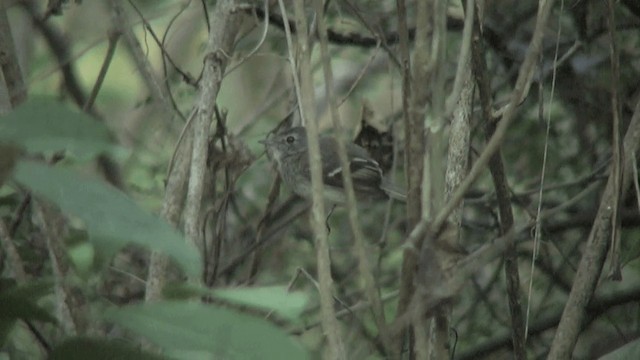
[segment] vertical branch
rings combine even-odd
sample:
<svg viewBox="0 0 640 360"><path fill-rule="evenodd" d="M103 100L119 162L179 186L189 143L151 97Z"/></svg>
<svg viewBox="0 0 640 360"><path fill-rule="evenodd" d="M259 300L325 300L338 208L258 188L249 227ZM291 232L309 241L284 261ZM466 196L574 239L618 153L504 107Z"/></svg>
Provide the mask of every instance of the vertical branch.
<svg viewBox="0 0 640 360"><path fill-rule="evenodd" d="M587 307L592 297L603 267L612 231L611 225L614 209L614 199L618 190L623 192L630 186L632 170L632 156L623 159L622 168L622 178L620 190L616 185L616 175L612 172L609 176L591 232L576 273L571 291L568 298L549 353L548 359L566 359L570 358L583 324ZM635 153L640 147L640 99L635 106L634 112L623 142L623 150L625 154Z"/></svg>
<svg viewBox="0 0 640 360"><path fill-rule="evenodd" d="M9 96L8 103L0 104L0 115L6 114L25 100L26 100L27 92L22 75L19 64L8 18L6 12L8 7L0 7L0 69L5 84L0 83L1 86L5 85ZM27 277L21 257L13 241L12 236L11 229L7 227L3 220L0 218L0 243L5 252L8 261L14 277L19 284L24 282ZM19 154L19 150L12 146L3 144L0 148L1 155L0 158L0 187L3 185L7 177L11 174L17 158ZM7 108L1 108L5 104Z"/></svg>
<svg viewBox="0 0 640 360"><path fill-rule="evenodd" d="M27 90L25 86L16 53L15 45L13 39L7 14L7 6L0 6L0 68L9 96L9 102L11 107L15 107L26 99L27 95ZM4 109L0 109L0 114L2 113Z"/></svg>
<svg viewBox="0 0 640 360"><path fill-rule="evenodd" d="M407 183L407 227L412 228L418 223L421 216L421 192L420 188L421 184L423 161L422 157L424 146L423 136L424 126L422 119L416 122L410 109L411 87L411 73L406 5L404 0L397 0L398 29L402 76L402 103L405 133L405 167ZM418 252L416 248L407 247L404 251L399 290L399 295L396 319L405 313L409 305L414 289L414 276L416 269ZM403 347L405 337L408 333L402 330L395 341L396 350L399 354ZM411 339L409 345L410 352L414 351Z"/></svg>
<svg viewBox="0 0 640 360"><path fill-rule="evenodd" d="M434 64L433 59L432 46L436 41L432 38L435 14L435 1L421 1L416 4L416 25L415 46L412 64L411 92L409 109L412 126L412 141L414 145L410 153L410 169L421 163L421 176L417 177L421 183L421 196L421 206L422 218L429 218L438 205L430 203L440 184L431 183L435 178L432 167L436 161L440 167L442 159L435 154L428 154L424 142L425 130L428 129L429 144L430 150L440 150L441 140L438 136L435 122L427 124L426 120L427 108L431 93L429 87L423 85L430 83ZM415 357L421 359L436 358L434 346L439 347L433 340L435 321L431 321L428 327L424 316L419 316L414 319L413 326L413 331L415 342ZM420 252L423 245L422 238L416 245L415 249ZM415 283L413 272L411 281ZM437 269L440 265L433 264ZM430 12L434 17L430 17ZM429 328L429 333L425 330Z"/></svg>
<svg viewBox="0 0 640 360"><path fill-rule="evenodd" d="M448 217L457 207L470 187L484 169L491 157L497 150L506 136L506 132L516 113L517 106L528 94L536 66L536 61L542 49L542 42L545 28L555 0L540 0L536 21L536 25L524 61L520 67L515 86L511 93L509 102L504 108L501 119L493 135L463 181L439 212L431 224L433 229L440 229ZM413 227L406 241L411 244L417 244L427 232L428 222L426 218Z"/></svg>
<svg viewBox="0 0 640 360"><path fill-rule="evenodd" d="M328 340L328 358L333 359L346 359L346 355L339 325L333 305L333 280L331 276L328 236L325 224L325 208L323 194L324 190L318 134L318 127L315 112L315 99L311 71L308 26L305 14L303 1L294 1L295 22L297 33L297 47L299 63L295 64L292 43L284 2L279 0L280 9L283 15L289 50L289 57L296 86L296 90L301 117L307 133L312 192L312 217L311 221L314 234L314 242L316 250L321 312L322 326ZM297 72L296 65L298 66L300 76L298 81Z"/></svg>
<svg viewBox="0 0 640 360"><path fill-rule="evenodd" d="M368 257L364 235L360 226L356 204L356 199L351 176L350 162L347 156L346 141L345 136L346 132L340 118L333 88L334 86L333 75L328 47L327 28L324 16L324 7L323 0L314 0L314 4L317 18L318 32L320 43L321 57L324 73L326 94L329 104L330 112L336 135L344 185L346 193L348 218L354 240L356 253L358 260L359 271L364 283L365 291L369 301L372 305L372 311L383 344L388 352L391 348L386 333L386 321L380 296Z"/></svg>
<svg viewBox="0 0 640 360"><path fill-rule="evenodd" d="M515 359L525 359L525 329L520 299L520 282L515 243L509 238L504 254L505 264L504 268L511 321L512 339ZM474 74L479 91L479 96L482 109L482 121L485 125L485 136L488 142L495 132L496 125L492 115L493 108L490 82L487 71L482 40L480 19L476 14L475 21L472 53ZM489 169L491 173L499 206L500 234L504 235L512 228L514 221L510 199L509 186L505 174L501 150L497 151L489 160Z"/></svg>
<svg viewBox="0 0 640 360"><path fill-rule="evenodd" d="M184 130L185 136L177 146L175 157L168 176L163 203L162 215L170 224L177 226L184 209L185 231L189 240L195 245L201 244L200 221L201 202L204 185L204 179L207 156L209 128L214 111L215 103L229 57L232 52L235 38L240 22L240 15L234 12L234 2L230 0L217 2L212 15L213 25L209 34L204 61L202 78L199 86L197 99ZM154 252L151 258L145 298L148 301L160 298L166 272L167 260L164 255Z"/></svg>
<svg viewBox="0 0 640 360"><path fill-rule="evenodd" d="M632 168L636 166L633 160L634 156L622 156L626 154L635 154L640 144L640 99L636 104L633 115L624 139L624 143L620 147L619 134L619 120L617 86L617 81L613 79L611 85L612 119L614 132L613 137L613 147L614 161L588 241L587 245L583 253L572 287L553 341L549 355L549 359L557 359L568 358L572 353L582 326L587 306L592 298L604 264L610 239L611 239L612 273L615 279L619 274L618 262L619 251L618 246L620 226L618 216L620 198L629 186L633 172ZM618 75L619 69L615 35L614 1L608 1L608 21L610 40L610 50L612 78Z"/></svg>
<svg viewBox="0 0 640 360"><path fill-rule="evenodd" d="M622 280L620 258L620 236L621 226L619 213L620 207L622 172L622 160L624 153L620 141L620 117L619 106L620 108L618 79L620 78L619 59L616 37L616 33L615 10L613 1L608 0L608 28L610 39L611 89L612 131L613 135L612 139L613 171L616 187L618 191L615 194L613 207L611 243L611 265L610 274L613 279L618 281Z"/></svg>
<svg viewBox="0 0 640 360"><path fill-rule="evenodd" d="M536 60L541 51L544 32L554 1L550 0L540 0L536 21L536 25L525 59L520 67L515 86L511 93L509 103L505 108L500 122L491 138L464 180L451 195L447 202L438 212L430 225L429 219L424 217L416 224L409 223L412 229L406 241L410 245L406 248L414 251L417 246L422 244L424 236L429 228L439 231L445 223L451 213L457 208L466 192L488 163L491 157L499 148L506 135L506 131L514 117L518 104L527 96L536 65ZM406 250L403 265L398 313L400 317L406 310L405 302L410 301L410 295L403 298L407 278L412 281L413 277L404 271L415 271L415 254L407 256ZM413 257L414 261L407 263L409 256Z"/></svg>
<svg viewBox="0 0 640 360"><path fill-rule="evenodd" d="M207 160L209 131L214 114L217 97L228 61L233 52L234 41L239 27L241 18L234 10L234 0L218 1L211 16L212 24L208 39L204 61L202 78L199 84L198 93L194 108L193 120L191 124L192 138L191 159L187 192L184 214L184 221L185 233L194 246L202 248L198 245L203 243L203 237L201 231L201 209Z"/></svg>
<svg viewBox="0 0 640 360"><path fill-rule="evenodd" d="M516 247L512 238L508 240L504 256L504 268L511 321L512 336L515 359L525 359L526 355L524 347L525 332L523 316L520 301L520 283ZM498 205L500 224L500 234L505 235L512 227L514 223L513 211L511 205L508 181L505 175L505 169L502 157L502 153L499 149L489 160L489 168L493 181L497 199ZM495 122L490 118L482 117L485 124L485 136L488 141L495 132Z"/></svg>
<svg viewBox="0 0 640 360"><path fill-rule="evenodd" d="M181 215L183 210L186 196L186 189L189 173L189 167L191 160L192 135L188 132L185 137L177 146L175 158L169 174L168 175L164 195L161 216L171 225L177 228L179 224ZM166 275L166 270L168 263L168 259L166 255L157 251L152 251L150 261L145 292L145 301L155 301L160 299Z"/></svg>
<svg viewBox="0 0 640 360"><path fill-rule="evenodd" d="M434 228L439 228L444 222L448 216L462 199L467 190L484 169L493 154L498 150L500 145L504 139L507 130L515 115L518 105L525 99L528 94L536 66L538 57L542 49L542 42L545 30L554 0L540 0L535 27L527 52L519 71L515 86L510 95L509 102L504 109L502 116L494 134L488 142L483 152L478 158L473 166L470 170L468 175L458 189L452 194L451 198L438 214L434 222ZM417 235L423 231L421 227L416 227Z"/></svg>
<svg viewBox="0 0 640 360"><path fill-rule="evenodd" d="M89 97L86 102L83 106L83 110L89 112L93 107L95 101L101 88L109 68L115 52L120 33L116 31L109 32L108 40L109 39L107 52L104 60L95 83Z"/></svg>
<svg viewBox="0 0 640 360"><path fill-rule="evenodd" d="M470 59L467 55L471 46L475 11L472 0L467 0L465 10L465 23L461 48L456 79L460 79L461 85L459 93L454 93L453 99L457 98L457 104L452 108L453 116L451 121L447 162L447 168L445 174L445 196L447 200L454 191L464 179L468 166L470 146L470 126L472 115L472 106L474 91L474 86L471 75ZM462 221L462 213L463 207L462 203L451 213L450 220L459 231Z"/></svg>
<svg viewBox="0 0 640 360"><path fill-rule="evenodd" d="M131 28L125 14L120 0L110 0L109 2L113 15L113 20L116 31L122 34L124 42L133 59L140 74L150 93L152 99L160 104L164 113L173 115L174 111L170 103L170 97L167 90L154 72L153 68Z"/></svg>
<svg viewBox="0 0 640 360"><path fill-rule="evenodd" d="M83 321L85 308L83 299L78 291L73 291L68 282L71 276L72 269L63 244L63 239L67 230L65 220L58 210L47 204L41 201L35 200L33 206L36 223L41 230L43 238L45 239L51 263L52 271L55 281L56 307L57 317L60 321L65 335L71 336L84 334L86 329L86 321Z"/></svg>
<svg viewBox="0 0 640 360"><path fill-rule="evenodd" d="M426 119L424 112L420 118L426 125L428 140L427 144L428 148L424 157L423 190L428 187L429 193L423 193L423 218L431 219L441 209L444 202L445 186L445 148L447 144L447 134L445 130L445 83L446 69L445 65L446 47L446 38L447 2L442 0L432 0L432 7L429 12L426 5L418 5L417 29L422 26L424 32L421 36L426 38L421 40L416 35L416 54L414 78L416 100L412 106L424 109L427 105L427 99L418 99L417 87L423 84L430 84L430 87L420 86L431 91L431 119ZM442 359L449 358L449 335L450 305L445 305L438 308L431 324L429 353L430 359ZM432 243L422 245L429 247L438 260L437 264L427 265L427 268L440 268L436 273L453 266L454 260L450 252L442 250L440 246ZM426 48L427 40L430 40L430 52L426 52L429 56L428 62L420 64L417 56L422 52L419 48L421 41ZM427 39L427 31L428 27L433 27L431 39ZM432 15L431 24L427 22L429 13ZM426 19L420 20L421 16Z"/></svg>
<svg viewBox="0 0 640 360"><path fill-rule="evenodd" d="M27 277L21 257L14 243L9 230L4 221L0 218L0 244L2 247L9 265L10 273L19 285L23 283L27 280Z"/></svg>
<svg viewBox="0 0 640 360"><path fill-rule="evenodd" d="M16 3L20 6L28 13L34 26L41 33L57 62L63 79L64 87L67 92L78 106L81 107L86 103L86 96L79 82L76 70L71 59L70 49L67 40L61 31L50 22L47 22L39 11L39 2L32 0L23 0Z"/></svg>

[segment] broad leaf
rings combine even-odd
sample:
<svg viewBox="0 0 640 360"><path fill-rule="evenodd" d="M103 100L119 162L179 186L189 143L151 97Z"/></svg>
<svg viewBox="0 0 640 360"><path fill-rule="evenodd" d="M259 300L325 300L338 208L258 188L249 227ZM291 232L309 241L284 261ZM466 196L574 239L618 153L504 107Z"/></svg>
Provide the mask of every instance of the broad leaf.
<svg viewBox="0 0 640 360"><path fill-rule="evenodd" d="M106 318L145 337L168 351L174 356L187 353L199 353L205 351L212 354L212 358L229 359L307 359L308 355L304 349L281 329L264 320L222 308L193 302L158 302L124 307L107 311ZM184 358L190 358L187 354Z"/></svg>
<svg viewBox="0 0 640 360"><path fill-rule="evenodd" d="M62 103L51 98L33 97L11 112L0 118L0 142L15 144L23 147L29 152L33 153L37 152L67 150L79 157L91 157L112 148L108 130L104 124L84 113L70 109Z"/></svg>
<svg viewBox="0 0 640 360"><path fill-rule="evenodd" d="M304 309L307 302L307 298L304 293L298 292L288 292L286 287L274 286L270 287L240 288L218 289L211 292L214 297L238 304L266 310L272 311L285 318L292 320L297 319Z"/></svg>
<svg viewBox="0 0 640 360"><path fill-rule="evenodd" d="M640 358L640 339L636 339L599 358L601 360L617 360L636 359Z"/></svg>
<svg viewBox="0 0 640 360"><path fill-rule="evenodd" d="M217 289L210 289L191 284L178 284L178 285L165 287L164 291L165 297L176 299L185 299L196 296L210 296L236 304L273 312L285 319L292 320L298 319L308 301L307 297L304 293L287 291L286 287L279 286L256 287Z"/></svg>
<svg viewBox="0 0 640 360"><path fill-rule="evenodd" d="M109 252L114 252L126 244L133 243L164 252L175 259L191 276L201 273L201 262L197 250L186 242L181 234L164 221L142 209L122 192L102 182L86 178L66 169L51 167L38 163L27 161L20 161L17 166L14 175L16 180L39 195L56 204L65 212L83 220L93 243Z"/></svg>

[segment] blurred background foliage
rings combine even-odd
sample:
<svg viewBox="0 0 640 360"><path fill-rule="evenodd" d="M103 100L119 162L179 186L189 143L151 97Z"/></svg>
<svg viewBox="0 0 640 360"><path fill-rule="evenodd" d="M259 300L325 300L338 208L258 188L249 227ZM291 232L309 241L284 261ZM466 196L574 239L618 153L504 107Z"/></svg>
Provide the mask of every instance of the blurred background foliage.
<svg viewBox="0 0 640 360"><path fill-rule="evenodd" d="M529 97L524 101L502 147L516 223L523 226L535 219L539 201L543 210L557 208L581 193L582 197L543 223L543 242L534 268L531 263L533 247L530 235L518 246L522 301L529 318L528 354L535 359L546 355L568 293L610 169L612 128L610 99L612 82L605 2L596 0L558 2L545 34L543 56ZM207 237L219 241L220 251L205 254L206 284L213 288L286 285L307 295L309 301L293 322L268 319L315 353L323 347L315 285L315 262L312 235L305 213L284 223L284 229L269 234L269 241L252 254L246 251L261 237L260 226L276 174L258 142L295 108L286 42L276 1L269 1L271 22L265 29L263 1L250 1L237 6L246 15L217 100L224 124L224 148L215 124L211 134L211 182L204 203ZM120 39L92 111L107 128L117 149L110 153L123 180L117 185L145 212L158 214L162 206L167 168L197 93L193 83L200 76L208 32L203 3L196 1L132 1L120 3L153 71L173 96L174 114L150 100L149 90L130 51ZM396 2L392 1L328 1L326 23L335 34L330 47L341 116L355 139L364 118L381 131L393 131L396 148L395 181L403 183L402 77L398 67ZM1 5L7 13L29 96L61 99L68 108L79 108L68 88L73 81L86 97L95 84L114 29L113 12L107 1L64 2L60 13L42 20L47 4L43 1L4 1ZM639 216L636 191L630 191L621 208L622 281L610 281L607 263L574 355L576 359L597 358L640 336ZM143 302L149 251L133 245L106 259L97 244L87 242L86 224L70 216L64 249L75 274L64 279L84 300L88 322L108 304L131 305ZM510 358L510 328L501 260L489 264L472 278L454 302L451 333L455 359ZM496 109L506 104L533 30L537 5L536 1L494 0L485 2L484 24L486 57ZM345 210L337 208L328 221L337 305L351 358L381 358L375 325L364 301ZM394 316L406 228L402 203L363 206L360 218L376 266L375 273L389 318ZM36 285L42 291L28 294L29 326L16 326L1 338L0 358L44 357L43 341L61 345L58 351L65 356L62 340L78 341L78 348L104 345L56 334L56 325L51 325L55 299L51 285ZM43 233L32 222L33 210L19 210L29 191L9 181L0 190L0 215L8 225L17 222L12 236L30 279L55 279ZM615 5L617 44L620 56L619 96L623 132L640 94L640 7L635 0L620 0ZM476 183L465 199L462 242L468 252L498 236L497 202L488 171ZM450 1L448 14L447 81L452 84L460 48L463 10L459 1ZM312 54L318 115L322 131L331 132L317 45ZM127 339L130 330L154 340L149 331L120 323L121 327L95 326L91 335L104 340ZM69 155L58 165L95 179L105 173L98 162L87 163ZM472 120L472 162L483 149L484 138L479 109ZM277 216L293 212L300 203L283 187L278 199ZM0 260L3 282L11 282L12 274L4 250ZM151 32L164 41L164 49L181 73L164 58ZM543 192L539 198L544 151L547 155ZM232 308L265 315L243 302ZM409 28L414 28L414 2L409 0ZM48 31L61 35L61 41L50 41L42 34ZM185 358L203 354L168 352L170 356ZM2 284L3 297L11 289L14 285ZM179 282L182 274L176 268L172 277ZM128 317L126 311L110 319ZM546 133L547 116L550 120L549 137ZM218 273L210 275L215 262ZM39 333L45 340L33 339Z"/></svg>

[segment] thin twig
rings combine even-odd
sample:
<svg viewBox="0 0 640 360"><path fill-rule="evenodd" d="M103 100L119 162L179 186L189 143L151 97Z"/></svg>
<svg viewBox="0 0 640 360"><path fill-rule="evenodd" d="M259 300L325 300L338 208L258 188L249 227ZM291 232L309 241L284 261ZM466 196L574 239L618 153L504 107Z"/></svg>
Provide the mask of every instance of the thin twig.
<svg viewBox="0 0 640 360"><path fill-rule="evenodd" d="M322 172L318 133L318 126L315 113L315 102L310 62L310 45L308 33L306 16L303 3L298 1L294 2L294 10L296 19L298 62L295 62L293 53L294 49L285 6L283 0L279 0L279 4L285 23L285 30L289 52L289 56L302 122L307 132L312 194L312 224L316 249L322 324L328 340L328 354L331 359L346 359L346 355L339 325L335 315L333 295L333 280L331 276L331 262L329 254L328 236L325 224L325 208L323 196L324 189L322 179ZM297 74L298 68L300 73L299 80Z"/></svg>
<svg viewBox="0 0 640 360"><path fill-rule="evenodd" d="M259 49L261 48L265 41L268 33L269 25L269 16L268 18L269 10L269 0L263 0L264 4L264 10L265 14L264 21L264 26L262 34L260 39L251 51L233 66L227 70L225 76L229 75L231 73L238 68L249 59L256 54Z"/></svg>
<svg viewBox="0 0 640 360"><path fill-rule="evenodd" d="M27 277L21 257L15 245L11 235L4 221L0 218L0 244L2 244L3 251L5 252L9 267L12 274L18 284L24 283L27 279Z"/></svg>
<svg viewBox="0 0 640 360"><path fill-rule="evenodd" d="M413 85L415 99L412 105L416 122L421 121L426 123L425 128L428 138L426 145L426 155L423 155L424 166L422 180L422 219L431 219L443 205L447 188L445 176L448 165L453 168L454 164L445 164L447 146L454 147L461 146L455 151L464 151L468 153L469 143L458 144L450 143L446 126L446 95L445 95L447 39L447 0L431 1L431 7L418 4L416 27L416 46ZM432 255L439 260L427 265L421 258L418 273L422 273L431 278L437 278L448 268L455 265L457 254L442 248L457 246L457 236L443 237L435 236L427 239L420 248L421 257L427 252L433 251ZM449 334L451 311L451 304L444 304L436 309L430 327L428 353L430 359L443 359L450 358ZM472 90L466 100L468 104L466 109L462 108L463 104L458 104L458 110L470 114ZM465 80L470 76L467 64L461 66L460 78ZM430 121L424 121L427 105L430 105ZM456 185L460 183L467 167L457 175ZM468 62L468 52L459 57L458 62ZM434 283L419 284L428 290L436 287ZM413 324L416 334L416 345L420 339L417 335L418 322ZM421 8L424 8L424 19L421 24ZM455 225L451 227L456 235L459 228ZM470 44L470 32L468 31L466 43ZM419 56L419 51L425 51L424 56ZM429 87L420 86L428 81ZM462 207L461 202L457 209L461 211ZM445 239L440 243L435 243L439 239ZM467 125L463 131L469 131ZM430 35L429 29L433 29ZM423 45L419 48L421 41ZM466 117L471 115L460 115ZM420 57L423 61L419 62Z"/></svg>
<svg viewBox="0 0 640 360"><path fill-rule="evenodd" d="M617 188L614 173L610 175L607 185L603 193L597 215L595 220L574 279L572 289L566 304L549 353L549 359L565 359L570 357L578 337L585 316L585 312L599 279L606 255L611 233L611 222L613 211L613 199L617 191L623 191L630 186L632 169L631 157L626 157L623 162L621 187ZM625 136L623 144L624 152L628 154L635 152L640 146L640 100L637 100L633 115Z"/></svg>
<svg viewBox="0 0 640 360"><path fill-rule="evenodd" d="M110 32L108 37L109 39L107 52L99 73L91 93L89 97L83 107L84 112L90 112L93 107L95 101L103 83L112 60L115 53L116 48L120 33L116 31Z"/></svg>
<svg viewBox="0 0 640 360"><path fill-rule="evenodd" d="M589 321L593 319L615 307L629 303L630 305L637 303L640 299L640 286L628 289L620 290L596 295L587 306L586 310ZM499 355L493 353L507 348L511 346L511 335L509 331L495 333L489 338L477 344L465 349L455 358L461 360L471 360L481 358L495 358ZM556 326L560 320L562 312L558 310L536 319L532 322L529 331L529 336L532 337L548 333L547 331Z"/></svg>
<svg viewBox="0 0 640 360"><path fill-rule="evenodd" d="M615 23L615 5L612 1L608 1L608 19L610 59L611 74L610 85L610 94L612 117L612 138L613 170L615 185L617 190L614 194L613 211L611 222L612 227L610 257L610 271L609 276L613 279L618 281L622 280L620 257L620 231L619 211L621 203L622 191L621 187L622 183L622 161L624 154L620 139L620 109L619 88L618 79L620 79L620 62L616 36Z"/></svg>
<svg viewBox="0 0 640 360"><path fill-rule="evenodd" d="M511 323L511 330L513 342L514 358L519 359L526 359L525 344L525 326L521 307L520 294L520 283L516 249L514 241L509 241L504 256L504 268ZM500 217L500 233L503 234L514 225L513 209L511 205L508 180L505 174L505 168L502 158L502 154L499 149L490 160L489 165L496 193ZM495 123L491 118L492 101L491 90L481 43L478 41L474 46L474 61L476 77L480 91L480 97L482 105L483 122L485 126L485 135L487 139L491 138L495 129ZM476 33L480 31L480 24L475 24Z"/></svg>
<svg viewBox="0 0 640 360"><path fill-rule="evenodd" d="M87 324L84 320L87 314L84 313L87 307L83 306L85 302L79 291L73 291L68 281L73 272L63 241L66 231L66 221L61 213L52 206L41 201L35 201L33 206L35 222L40 229L43 237L45 241L48 252L55 284L55 288L57 317L60 321L61 327L65 335L71 336L85 333Z"/></svg>
<svg viewBox="0 0 640 360"><path fill-rule="evenodd" d="M405 167L407 183L407 226L412 227L416 226L421 216L421 193L420 189L423 164L422 160L423 148L423 132L424 128L423 121L413 124L410 108L411 88L411 65L409 51L409 33L408 29L406 4L404 0L396 0L398 23L398 30L400 57L402 74L402 104L405 135ZM412 249L404 251L400 280L398 304L396 317L405 312L409 305L410 300L414 290L413 278L417 260L416 252ZM413 351L413 334L402 331L395 339L394 357L399 357L404 347L405 337L409 336L408 346L411 358Z"/></svg>
<svg viewBox="0 0 640 360"><path fill-rule="evenodd" d="M86 95L76 74L76 70L72 63L73 57L70 53L70 48L61 31L50 22L44 21L38 11L38 6L36 1L32 0L24 0L17 3L25 9L29 15L35 27L40 31L51 51L56 59L57 65L49 74L61 72L65 89L77 105L81 108L86 102ZM28 82L32 83L41 79L43 77L34 77ZM98 42L96 42L88 47L92 49Z"/></svg>
<svg viewBox="0 0 640 360"><path fill-rule="evenodd" d="M15 46L7 14L8 7L0 6L0 49L2 52L0 55L0 69L8 92L10 108L14 108L23 102L27 96L27 91L19 64ZM11 109L0 109L0 114L7 111Z"/></svg>
<svg viewBox="0 0 640 360"><path fill-rule="evenodd" d="M189 167L191 159L192 137L190 132L176 144L172 158L168 168L166 183L162 206L161 215L169 224L177 228L183 211L186 195L186 189L189 173ZM152 251L150 258L148 274L147 275L147 284L145 290L145 301L156 301L160 299L165 280L168 263L168 259L166 255L157 251Z"/></svg>
<svg viewBox="0 0 640 360"><path fill-rule="evenodd" d="M520 68L519 75L514 88L510 96L510 101L505 110L493 136L487 143L484 150L473 165L464 181L440 211L433 222L433 228L437 229L442 226L450 214L457 206L468 190L485 168L491 157L499 148L504 140L507 130L515 116L517 106L528 93L531 79L534 73L538 56L542 48L542 40L548 19L555 0L541 0L535 30L526 56ZM428 221L424 219L413 227L407 238L407 244L416 244L422 239L428 228Z"/></svg>
<svg viewBox="0 0 640 360"><path fill-rule="evenodd" d="M287 229L292 222L307 211L311 207L310 203L296 196L294 196L284 201L273 213L272 219L264 229L259 241L255 242L250 246L241 254L230 260L224 268L220 270L218 276L223 276L228 274L243 262L249 256L258 249L274 241L283 238L278 236L282 231Z"/></svg>
<svg viewBox="0 0 640 360"><path fill-rule="evenodd" d="M465 8L465 15L464 26L462 36L462 42L460 46L460 51L453 88L450 94L447 98L445 106L445 117L448 118L453 111L461 95L463 86L467 80L468 70L471 53L472 36L474 33L475 6L467 0L467 4Z"/></svg>
<svg viewBox="0 0 640 360"><path fill-rule="evenodd" d="M636 197L639 213L640 211L640 185L637 162L635 152L633 152L632 154L631 152L632 161L632 165L634 184L634 188L636 193Z"/></svg>
<svg viewBox="0 0 640 360"><path fill-rule="evenodd" d="M531 263L531 275L529 280L527 296L527 304L525 326L525 341L530 317L530 313L533 293L533 284L536 264L540 246L542 233L542 218L539 216L542 210L543 198L543 190L546 177L547 164L548 154L549 138L551 126L551 104L554 99L556 80L555 65L552 77L551 92L546 119L546 127L542 166L540 178L540 190L538 194L538 204L536 212L536 223L534 231L534 239ZM564 1L561 1L561 10L558 16L558 30L556 34L556 46L555 50L554 65L558 60L560 37L562 28L560 18L563 9ZM540 99L539 106L539 112L540 120L544 119L544 101ZM541 96L543 91L543 78L542 73L539 84Z"/></svg>
<svg viewBox="0 0 640 360"><path fill-rule="evenodd" d="M340 117L333 88L334 83L330 57L328 49L327 30L326 20L324 16L323 0L313 0L317 18L318 33L324 77L326 96L328 100L331 117L336 134L337 149L341 164L343 181L346 197L346 205L350 227L353 237L360 275L363 281L368 300L372 303L372 309L374 317L382 342L388 354L391 350L391 345L387 335L384 312L369 259L364 237L358 216L356 197L351 176L350 161L347 155L345 134L344 125Z"/></svg>
<svg viewBox="0 0 640 360"><path fill-rule="evenodd" d="M364 67L361 70L353 81L350 87L342 98L337 105L339 107L344 104L358 85L364 76L378 54L379 50L379 46L375 48Z"/></svg>
<svg viewBox="0 0 640 360"><path fill-rule="evenodd" d="M112 13L112 20L114 24L114 28L122 35L124 42L150 94L151 98L161 106L165 115L170 119L176 114L175 110L170 102L170 98L164 86L162 86L162 82L155 73L136 36L133 32L121 3L121 0L110 0L109 3ZM143 18L143 22L147 20Z"/></svg>
<svg viewBox="0 0 640 360"><path fill-rule="evenodd" d="M167 51L164 45L165 38L164 35L162 41L158 38L151 25L142 13L138 8L133 1L127 0L129 4L134 10L138 15L146 30L148 30L154 40L159 48L162 54L164 59L168 60L173 67L182 77L189 85L195 86L196 82L190 75L181 70L173 60L169 53ZM188 7L189 3L185 3L178 12L178 16L180 14ZM174 17L168 26L169 27L176 17ZM168 33L168 28L166 34Z"/></svg>
<svg viewBox="0 0 640 360"><path fill-rule="evenodd" d="M381 44L387 53L393 64L400 68L402 67L400 60L396 56L395 51L389 45L385 38L384 34L381 34L375 30L368 20L363 17L360 11L351 1L347 0L344 2L351 11L364 26L375 36L376 42L375 48L378 49Z"/></svg>
<svg viewBox="0 0 640 360"><path fill-rule="evenodd" d="M269 192L265 209L257 227L254 244L259 244L262 240L265 231L273 215L278 197L280 193L281 177L277 176L272 184ZM258 253L254 252L251 266L249 280L257 273L257 268L259 261Z"/></svg>
<svg viewBox="0 0 640 360"><path fill-rule="evenodd" d="M193 107L195 112L191 128L193 140L186 201L184 211L184 228L190 242L195 246L202 243L202 234L200 230L201 211L208 151L208 143L211 121L214 115L217 97L229 58L228 56L233 53L235 39L240 23L241 17L232 11L235 5L234 0L218 1L212 14L212 28L208 39L204 61L202 78L196 100Z"/></svg>

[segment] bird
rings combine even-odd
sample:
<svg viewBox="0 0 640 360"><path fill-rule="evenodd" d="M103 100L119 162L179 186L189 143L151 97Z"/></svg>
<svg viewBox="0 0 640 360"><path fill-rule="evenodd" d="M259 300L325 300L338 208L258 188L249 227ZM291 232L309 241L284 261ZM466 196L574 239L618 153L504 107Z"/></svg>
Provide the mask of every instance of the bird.
<svg viewBox="0 0 640 360"><path fill-rule="evenodd" d="M266 139L260 141L265 147L269 158L274 162L283 181L293 192L307 199L311 199L311 174L309 161L307 134L304 127L294 127L284 131L269 134ZM356 200L367 202L392 198L401 201L406 201L406 195L404 191L385 177L379 163L372 158L366 149L353 143L347 143L346 148ZM346 200L341 163L338 153L338 144L332 136L320 135L319 140L324 188L324 199L335 204L344 204Z"/></svg>

